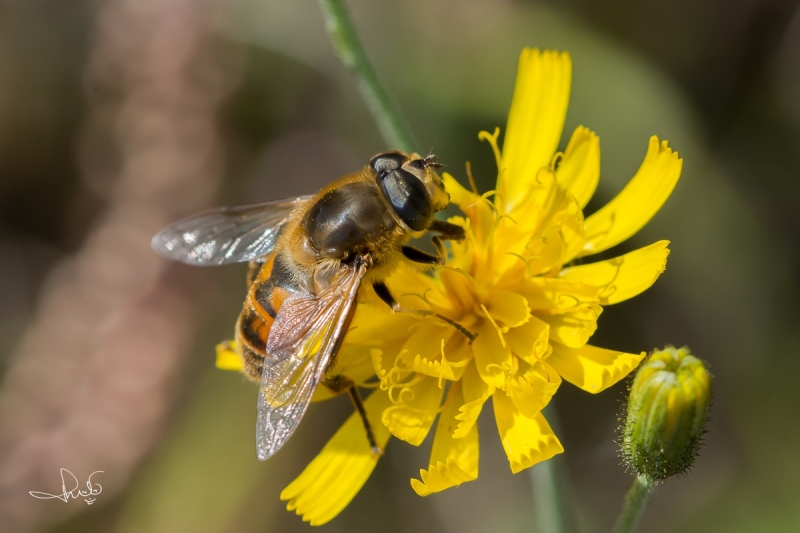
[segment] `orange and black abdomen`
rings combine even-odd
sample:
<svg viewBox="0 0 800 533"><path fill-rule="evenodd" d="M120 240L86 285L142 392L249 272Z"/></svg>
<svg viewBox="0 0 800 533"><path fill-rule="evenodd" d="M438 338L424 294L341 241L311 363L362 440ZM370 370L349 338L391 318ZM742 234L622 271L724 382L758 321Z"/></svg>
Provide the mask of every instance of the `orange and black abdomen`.
<svg viewBox="0 0 800 533"><path fill-rule="evenodd" d="M252 381L259 381L261 377L267 339L274 320L284 300L292 291L290 280L279 260L276 268L276 255L271 255L259 270L251 265L252 279L244 305L236 326L236 337L238 348L243 360L245 373Z"/></svg>

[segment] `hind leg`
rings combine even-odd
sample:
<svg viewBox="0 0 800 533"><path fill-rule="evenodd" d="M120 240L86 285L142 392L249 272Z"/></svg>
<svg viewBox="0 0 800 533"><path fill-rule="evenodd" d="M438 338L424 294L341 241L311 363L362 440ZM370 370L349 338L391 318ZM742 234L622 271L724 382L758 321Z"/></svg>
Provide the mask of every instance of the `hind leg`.
<svg viewBox="0 0 800 533"><path fill-rule="evenodd" d="M324 380L320 383L336 394L347 390L355 408L362 420L366 435L371 448L373 457L378 457L383 454L383 450L378 446L370 423L358 388L352 380L344 376L339 375Z"/></svg>

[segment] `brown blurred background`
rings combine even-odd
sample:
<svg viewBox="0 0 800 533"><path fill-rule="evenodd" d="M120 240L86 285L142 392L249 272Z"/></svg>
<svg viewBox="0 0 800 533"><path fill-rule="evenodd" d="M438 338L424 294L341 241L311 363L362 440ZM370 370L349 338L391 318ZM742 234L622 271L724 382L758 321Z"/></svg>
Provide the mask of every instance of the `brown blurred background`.
<svg viewBox="0 0 800 533"><path fill-rule="evenodd" d="M297 475L351 411L345 399L314 406L281 458L258 464L253 450L256 389L238 375L214 369L214 344L230 336L243 296L245 266L204 270L168 264L149 251L149 237L163 225L210 205L248 203L313 191L385 147L351 80L333 57L316 1L113 0L95 1L1 0L0 13L0 530L68 532L283 532L309 529L277 499L280 490ZM632 351L687 344L712 366L716 400L706 446L691 475L668 481L654 493L641 532L800 532L800 434L797 377L800 372L799 231L800 221L800 3L788 0L687 1L618 0L518 1L447 0L388 2L348 2L378 72L413 126L423 152L431 146L459 179L469 159L485 191L496 175L489 147L477 140L477 131L505 125L519 51L525 46L567 49L574 60L573 89L565 136L582 123L601 135L602 179L590 212L615 195L637 169L652 133L669 140L685 160L683 177L670 201L645 229L613 255L666 237L673 242L667 271L651 290L632 301L606 308L593 344ZM322 531L532 531L534 524L529 474L511 475L490 416L482 420L480 480L422 499L413 494L408 479L427 466L428 442L416 449L394 440L368 483L348 508ZM631 478L617 458L614 436L624 384L593 397L565 384L557 397L572 503L580 533L609 531ZM95 503L34 500L27 491L56 492L62 466L83 480L94 470L104 490Z"/></svg>

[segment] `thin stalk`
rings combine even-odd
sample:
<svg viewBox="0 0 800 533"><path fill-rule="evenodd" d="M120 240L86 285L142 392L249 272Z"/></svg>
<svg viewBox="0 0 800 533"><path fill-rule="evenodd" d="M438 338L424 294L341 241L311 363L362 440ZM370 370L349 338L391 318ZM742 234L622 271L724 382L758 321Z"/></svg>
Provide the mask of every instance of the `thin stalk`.
<svg viewBox="0 0 800 533"><path fill-rule="evenodd" d="M653 483L642 476L637 476L626 495L623 508L618 518L614 531L616 533L632 533L635 529L637 523L641 515L647 500L653 488Z"/></svg>
<svg viewBox="0 0 800 533"><path fill-rule="evenodd" d="M537 533L570 533L576 531L567 496L566 466L562 455L557 455L549 460L538 464L530 469L530 473L534 499L533 505L535 514L534 519ZM555 433L560 433L558 417L554 408L551 403L542 411Z"/></svg>
<svg viewBox="0 0 800 533"><path fill-rule="evenodd" d="M318 0L325 20L326 28L331 38L336 53L341 61L355 76L359 90L367 105L385 141L390 148L413 152L416 144L408 126L396 109L381 84L360 42L345 5L342 0Z"/></svg>

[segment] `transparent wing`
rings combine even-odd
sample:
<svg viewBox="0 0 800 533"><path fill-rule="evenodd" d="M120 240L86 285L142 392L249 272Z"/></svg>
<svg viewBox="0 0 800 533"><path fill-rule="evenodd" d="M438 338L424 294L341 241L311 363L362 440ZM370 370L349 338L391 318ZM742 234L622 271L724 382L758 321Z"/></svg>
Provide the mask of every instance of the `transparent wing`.
<svg viewBox="0 0 800 533"><path fill-rule="evenodd" d="M164 257L197 266L215 266L229 263L250 261L268 254L273 250L279 233L288 220L289 215L303 202L312 197L310 195L239 207L226 207L214 209L182 220L166 228L152 238L151 245L154 250Z"/></svg>
<svg viewBox="0 0 800 533"><path fill-rule="evenodd" d="M265 460L278 451L292 435L309 405L312 396L330 361L340 344L354 310L356 297L360 283L366 272L366 266L362 264L343 268L333 276L328 287L317 295L301 294L292 295L284 300L270 331L266 348L268 356L264 364L259 392L256 431L257 454L260 460Z"/></svg>

